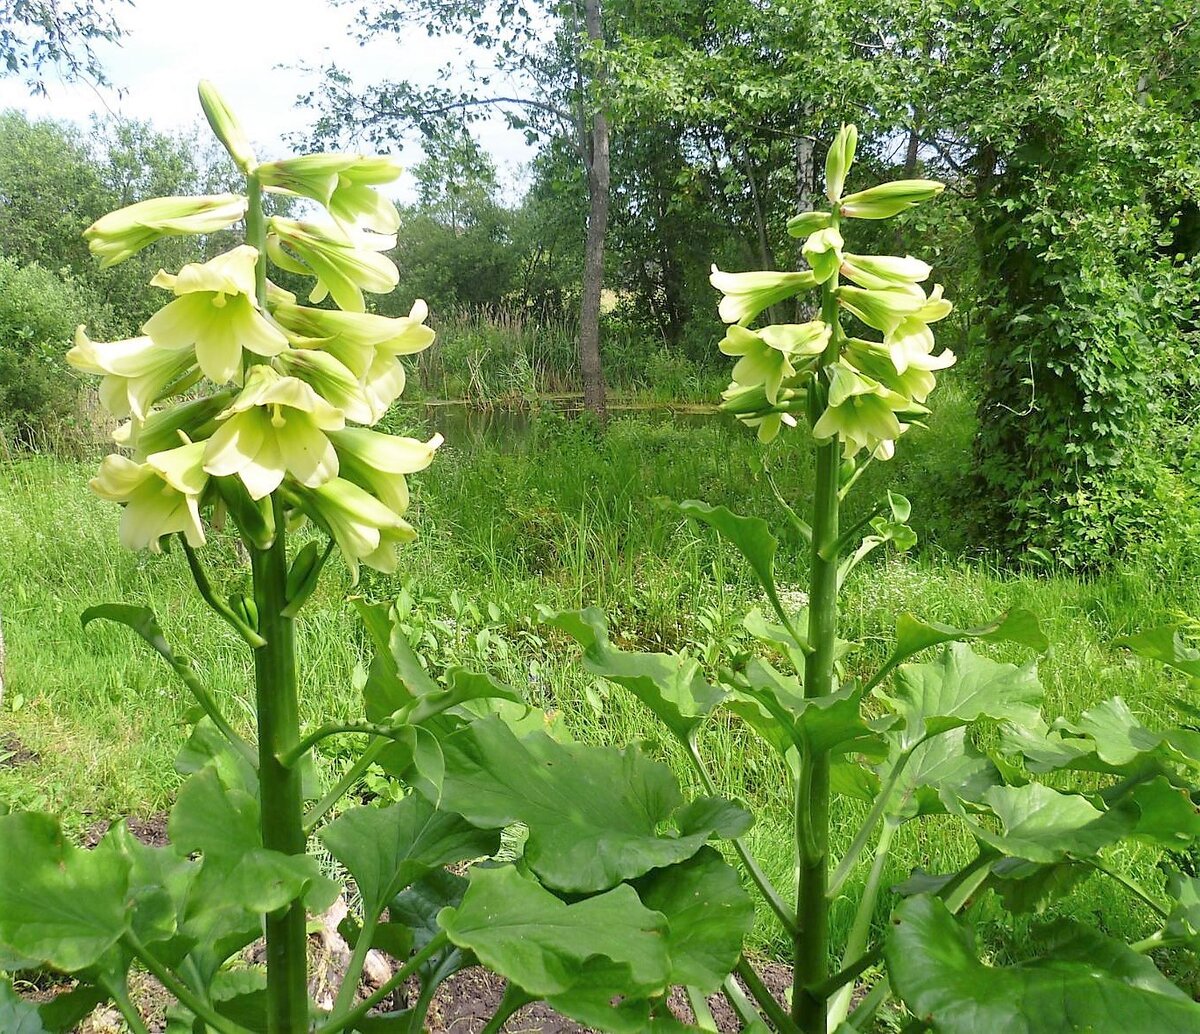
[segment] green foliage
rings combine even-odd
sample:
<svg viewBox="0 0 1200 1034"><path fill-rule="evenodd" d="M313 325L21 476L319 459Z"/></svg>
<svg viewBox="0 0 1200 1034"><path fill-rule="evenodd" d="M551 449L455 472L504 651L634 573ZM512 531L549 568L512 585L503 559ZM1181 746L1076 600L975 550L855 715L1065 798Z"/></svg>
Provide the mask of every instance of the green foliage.
<svg viewBox="0 0 1200 1034"><path fill-rule="evenodd" d="M79 323L94 322L100 326L111 325L112 313L101 303L89 287L68 274L60 276L36 264L23 266L13 259L0 257L0 433L20 443L34 444L47 439L69 445L71 429L79 417L80 384L63 361L64 350Z"/></svg>

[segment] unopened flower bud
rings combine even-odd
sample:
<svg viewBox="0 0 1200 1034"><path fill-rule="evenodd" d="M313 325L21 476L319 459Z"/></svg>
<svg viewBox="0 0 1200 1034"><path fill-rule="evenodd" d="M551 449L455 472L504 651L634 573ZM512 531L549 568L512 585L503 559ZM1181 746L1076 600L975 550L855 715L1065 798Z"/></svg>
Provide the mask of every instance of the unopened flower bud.
<svg viewBox="0 0 1200 1034"><path fill-rule="evenodd" d="M854 160L857 138L857 130L855 124L843 125L830 147L826 158L826 194L829 200L836 203L841 196L846 176Z"/></svg>
<svg viewBox="0 0 1200 1034"><path fill-rule="evenodd" d="M842 198L840 209L842 215L860 219L883 219L891 217L939 194L944 190L944 184L929 180L900 180L880 185Z"/></svg>

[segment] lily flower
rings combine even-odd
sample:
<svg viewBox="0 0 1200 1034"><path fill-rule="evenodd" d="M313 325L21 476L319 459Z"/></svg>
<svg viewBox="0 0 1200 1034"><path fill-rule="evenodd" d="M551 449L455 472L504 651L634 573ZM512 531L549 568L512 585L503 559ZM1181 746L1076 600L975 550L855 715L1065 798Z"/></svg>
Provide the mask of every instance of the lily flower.
<svg viewBox="0 0 1200 1034"><path fill-rule="evenodd" d="M348 368L330 353L314 349L290 349L276 358L275 365L284 375L298 378L311 386L316 393L342 412L347 419L360 423L373 423L376 417L363 386Z"/></svg>
<svg viewBox="0 0 1200 1034"><path fill-rule="evenodd" d="M394 204L373 188L394 181L401 173L401 167L387 157L334 153L303 156L259 165L256 172L264 187L273 192L310 198L323 204L340 226L350 229L360 225L376 233L394 234L400 226L399 214Z"/></svg>
<svg viewBox="0 0 1200 1034"><path fill-rule="evenodd" d="M937 322L949 315L953 308L953 303L943 298L943 285L935 284L924 304L914 315L918 319L926 323Z"/></svg>
<svg viewBox="0 0 1200 1034"><path fill-rule="evenodd" d="M398 515L403 515L408 510L409 494L405 476L426 469L432 461L436 450L445 442L441 434L435 434L427 443L414 438L389 435L358 428L330 432L329 436L338 451L341 476L371 493Z"/></svg>
<svg viewBox="0 0 1200 1034"><path fill-rule="evenodd" d="M352 234L335 224L329 225L272 217L268 222L267 248L271 258L280 268L302 275L315 277L317 282L309 296L310 301L319 302L329 295L342 310L359 313L365 310L363 292L386 293L398 286L399 272L391 260L379 253L395 246L394 236L356 232Z"/></svg>
<svg viewBox="0 0 1200 1034"><path fill-rule="evenodd" d="M842 198L840 208L841 215L854 218L875 220L888 218L936 196L944 190L944 184L929 180L913 179L885 183Z"/></svg>
<svg viewBox="0 0 1200 1034"><path fill-rule="evenodd" d="M847 254L843 256L842 272L861 288L876 290L920 282L928 278L932 270L928 264L911 256L902 257L890 256L872 256Z"/></svg>
<svg viewBox="0 0 1200 1034"><path fill-rule="evenodd" d="M104 216L83 232L91 252L99 257L102 268L118 264L164 236L208 234L227 228L243 218L248 202L243 195L225 194L209 196L156 198L134 204Z"/></svg>
<svg viewBox="0 0 1200 1034"><path fill-rule="evenodd" d="M360 562L386 573L393 573L397 568L396 546L416 539L416 532L403 518L358 485L339 477L314 488L297 488L293 490L300 507L308 516L329 530L350 569L355 584L358 580Z"/></svg>
<svg viewBox="0 0 1200 1034"><path fill-rule="evenodd" d="M259 254L254 247L242 245L207 262L186 264L176 276L160 270L149 283L153 286L172 291L176 298L148 320L142 329L158 344L167 348L193 347L201 370L213 383L224 384L241 372L243 348L264 357L275 356L288 347L287 336L262 314L255 301L255 267Z"/></svg>
<svg viewBox="0 0 1200 1034"><path fill-rule="evenodd" d="M813 436L819 440L840 437L844 443L844 454L848 459L863 449L874 452L883 442L895 440L903 431L897 414L912 410L915 404L903 395L889 389L879 382L858 372L845 361L840 361L832 370L827 407L813 427Z"/></svg>
<svg viewBox="0 0 1200 1034"><path fill-rule="evenodd" d="M144 420L152 404L175 386L180 386L195 362L190 347L163 347L146 336L111 342L96 342L87 337L84 326L80 325L76 331L74 345L65 356L70 365L81 372L101 376L100 397L105 409L118 418L132 417L138 421Z"/></svg>
<svg viewBox="0 0 1200 1034"><path fill-rule="evenodd" d="M839 230L835 227L831 226L811 234L802 247L802 253L812 269L817 283L823 283L835 275L842 264L842 249L844 242Z"/></svg>
<svg viewBox="0 0 1200 1034"><path fill-rule="evenodd" d="M293 343L302 348L315 348L331 353L358 378L365 378L379 353L392 357L416 353L428 347L435 338L434 331L423 324L429 313L425 301L417 300L407 317L389 317L373 314L313 308L296 305L293 298L291 303L283 301L273 306L272 313L277 322L293 335Z"/></svg>
<svg viewBox="0 0 1200 1034"><path fill-rule="evenodd" d="M846 359L855 369L900 394L919 403L924 403L936 384L935 371L947 368L955 363L957 357L948 349L936 356L923 352L918 355L907 356L901 370L894 348L886 344L854 338L847 342Z"/></svg>
<svg viewBox="0 0 1200 1034"><path fill-rule="evenodd" d="M946 350L936 356L932 355L934 344L934 336L928 325L915 315L901 321L884 339L897 373L903 374L909 367L933 370L946 368L954 363L955 359L953 352Z"/></svg>
<svg viewBox="0 0 1200 1034"><path fill-rule="evenodd" d="M261 499L275 490L287 475L300 484L314 488L338 475L337 453L324 432L344 428L344 414L318 395L308 384L294 377L283 376L269 366L260 363L250 367L243 389L231 405L218 416L223 422L208 441L203 469L214 476L239 476L252 499Z"/></svg>
<svg viewBox="0 0 1200 1034"><path fill-rule="evenodd" d="M797 421L794 412L802 411L806 404L805 393L802 389L782 388L778 394L777 402L773 404L768 400L763 385L746 386L733 382L722 394L723 401L720 407L722 411L731 413L743 424L756 429L758 440L766 445L776 437L783 426L796 427Z"/></svg>
<svg viewBox="0 0 1200 1034"><path fill-rule="evenodd" d="M817 284L816 275L811 271L794 272L756 271L737 273L723 272L714 264L710 276L711 285L724 294L719 306L719 316L727 324L747 324L765 309Z"/></svg>
<svg viewBox="0 0 1200 1034"><path fill-rule="evenodd" d="M744 386L763 385L768 400L773 406L777 401L778 390L784 381L796 376L797 370L791 360L795 358L811 358L824 353L832 331L820 320L803 324L773 325L756 332L737 325L730 326L719 346L723 354L741 357L734 367L732 374L733 381Z"/></svg>
<svg viewBox="0 0 1200 1034"><path fill-rule="evenodd" d="M209 478L201 466L205 443L199 442L152 455L143 463L138 463L115 453L104 458L98 474L89 484L92 491L102 499L125 504L119 526L119 535L122 545L131 550L146 548L153 552L161 552L160 539L171 534L182 533L191 546L202 546L206 540L199 512L199 499Z"/></svg>
<svg viewBox="0 0 1200 1034"><path fill-rule="evenodd" d="M926 296L920 288L914 285L906 284L883 289L871 290L846 285L836 288L839 303L866 324L886 334L894 330L905 317L912 316L926 304Z"/></svg>

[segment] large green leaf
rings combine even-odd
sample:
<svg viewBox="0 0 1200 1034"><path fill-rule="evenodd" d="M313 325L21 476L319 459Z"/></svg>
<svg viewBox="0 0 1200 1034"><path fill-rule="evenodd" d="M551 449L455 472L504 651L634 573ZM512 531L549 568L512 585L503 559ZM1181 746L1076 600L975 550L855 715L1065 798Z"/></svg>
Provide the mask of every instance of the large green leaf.
<svg viewBox="0 0 1200 1034"><path fill-rule="evenodd" d="M678 739L685 742L696 726L723 700L724 692L710 684L702 677L699 660L676 654L626 652L613 647L609 640L607 623L602 612L595 607L580 611L550 613L545 616L545 622L570 634L584 648L584 665L587 670L630 691L662 721Z"/></svg>
<svg viewBox="0 0 1200 1034"><path fill-rule="evenodd" d="M500 838L498 830L478 830L456 814L436 809L422 797L414 794L395 804L385 807L358 807L349 810L322 830L319 837L335 858L344 865L354 879L363 901L364 913L376 917L401 890L435 870L449 863L492 855L498 850Z"/></svg>
<svg viewBox="0 0 1200 1034"><path fill-rule="evenodd" d="M938 622L925 620L908 613L901 614L897 619L895 644L890 660L894 664L924 649L946 643L973 640L1013 643L1026 646L1043 654L1049 647L1049 641L1042 630L1035 614L1015 607L988 624L967 629L958 628Z"/></svg>
<svg viewBox="0 0 1200 1034"><path fill-rule="evenodd" d="M558 890L583 893L603 890L655 868L680 862L696 853L713 834L730 835L729 829L745 830L745 814L727 804L720 810L707 809L708 828L696 825L696 810L681 810L682 796L668 767L645 757L637 747L615 748L559 743L539 732L519 740L502 720L494 717L473 722L444 741L445 771L440 804L480 827L500 828L521 821L529 827L524 859L541 880ZM678 812L688 819L676 837L658 830Z"/></svg>
<svg viewBox="0 0 1200 1034"><path fill-rule="evenodd" d="M437 918L444 908L459 906L468 886L468 880L445 869L439 869L412 884L389 903L388 913L390 922L403 925L411 931L415 950L420 950L442 931ZM431 996L442 981L462 969L476 963L471 952L451 944L431 957L418 971L417 976L424 996Z"/></svg>
<svg viewBox="0 0 1200 1034"><path fill-rule="evenodd" d="M1072 858L1091 858L1104 847L1124 837L1134 829L1138 818L1138 810L1132 806L1100 811L1081 795L1059 792L1042 784L1031 783L1024 786L996 786L985 792L983 799L1000 821L1003 831L999 833L980 823L968 821L976 837L1006 855L1040 863L1056 863Z"/></svg>
<svg viewBox="0 0 1200 1034"><path fill-rule="evenodd" d="M1070 1034L1085 1031L1116 1031L1191 1034L1200 1028L1200 1007L1159 973L1150 960L1097 933L1074 927L1062 928L1052 940L1045 958L1009 967L990 967L978 959L969 936L941 901L925 894L902 900L895 913L884 953L893 987L912 1012L939 1034Z"/></svg>
<svg viewBox="0 0 1200 1034"><path fill-rule="evenodd" d="M231 908L257 915L277 910L302 897L315 912L325 909L337 895L337 887L323 876L315 858L305 855L288 855L263 848L259 824L259 806L257 800L240 789L223 786L216 768L208 767L189 778L180 791L168 823L169 838L177 850L188 853L199 852L204 860L192 901L200 914Z"/></svg>
<svg viewBox="0 0 1200 1034"><path fill-rule="evenodd" d="M370 636L375 649L363 691L366 714L369 721L383 722L397 711L406 708L422 696L437 692L440 688L420 664L404 631L393 618L392 605L385 603L370 603L357 597L353 602Z"/></svg>
<svg viewBox="0 0 1200 1034"><path fill-rule="evenodd" d="M894 696L883 695L906 721L901 746L911 747L926 735L933 735L986 717L1022 725L1039 721L1038 705L1043 692L1033 663L1019 668L1012 664L996 662L977 654L963 643L949 644L936 662L904 665L896 671Z"/></svg>
<svg viewBox="0 0 1200 1034"><path fill-rule="evenodd" d="M1086 864L1070 861L1047 864L1034 863L1018 858L1002 858L992 864L986 886L996 892L1001 898L1007 911L1017 913L1041 913L1052 903L1070 893L1096 871Z"/></svg>
<svg viewBox="0 0 1200 1034"><path fill-rule="evenodd" d="M1186 674L1193 680L1200 680L1200 650L1188 645L1182 633L1183 625L1176 622L1117 639L1113 645L1127 648L1141 656L1163 663Z"/></svg>
<svg viewBox="0 0 1200 1034"><path fill-rule="evenodd" d="M7 1034L53 1034L44 1027L36 1005L24 999L15 992L10 981L4 977L0 977L0 1030Z"/></svg>
<svg viewBox="0 0 1200 1034"><path fill-rule="evenodd" d="M1138 809L1139 815L1131 835L1138 840L1171 850L1185 850L1200 837L1200 814L1188 791L1175 786L1164 776L1158 776L1135 787L1129 796Z"/></svg>
<svg viewBox="0 0 1200 1034"><path fill-rule="evenodd" d="M46 814L14 813L0 819L0 949L9 954L71 973L95 964L129 929L127 898L130 876L130 861L103 843L94 851L79 850L66 840L57 821Z"/></svg>
<svg viewBox="0 0 1200 1034"><path fill-rule="evenodd" d="M623 884L610 891L569 905L511 866L493 868L475 868L460 907L443 910L438 921L453 943L471 950L482 963L536 997L546 998L567 992L580 983L586 961L598 957L612 962L606 973L616 985L610 993L640 997L665 991L671 969L667 947L667 921L663 915L644 906L631 886Z"/></svg>
<svg viewBox="0 0 1200 1034"><path fill-rule="evenodd" d="M1193 951L1200 949L1200 878L1185 875L1173 870L1168 872L1166 889L1172 905L1165 929L1167 936L1183 939L1188 942Z"/></svg>
<svg viewBox="0 0 1200 1034"><path fill-rule="evenodd" d="M893 818L905 821L924 815L944 813L947 809L943 798L948 794L957 799L974 803L984 799L991 788L1001 783L1001 777L994 764L967 739L965 728L961 727L925 740L914 749L897 780L887 811ZM886 778L889 766L881 766L879 772L881 779Z"/></svg>
<svg viewBox="0 0 1200 1034"><path fill-rule="evenodd" d="M555 1010L585 1025L589 1029L614 1034L699 1034L701 1029L681 1022L670 1011L665 995L648 998L638 998L622 995L620 990L626 979L626 966L600 957L587 960L580 968L578 978L569 991L545 999Z"/></svg>
<svg viewBox="0 0 1200 1034"><path fill-rule="evenodd" d="M822 697L805 698L799 679L781 673L765 660L752 658L736 680L734 691L726 701L726 707L743 718L762 738L782 754L793 748L806 752L822 753L831 751L882 754L882 741L862 718L860 712L863 689L857 682Z"/></svg>
<svg viewBox="0 0 1200 1034"><path fill-rule="evenodd" d="M667 943L671 966L670 984L695 986L707 994L716 992L727 974L736 966L744 938L749 933L754 921L754 903L742 887L736 872L709 846L686 861L654 871L636 882L635 887L642 902L647 908L665 915L668 923Z"/></svg>
<svg viewBox="0 0 1200 1034"><path fill-rule="evenodd" d="M1149 729L1140 722L1119 696L1104 701L1084 712L1077 724L1060 717L1050 727L1041 721L1007 727L1004 732L1004 746L1006 750L1024 755L1031 770L1041 772L1065 768L1119 774L1130 774L1160 768L1165 760L1195 768L1200 759L1186 729L1166 734Z"/></svg>
<svg viewBox="0 0 1200 1034"><path fill-rule="evenodd" d="M714 507L699 500L687 500L678 504L678 509L685 515L699 520L713 528L745 557L777 612L783 612L784 608L779 598L773 570L778 543L767 522L760 518L737 515L724 506Z"/></svg>

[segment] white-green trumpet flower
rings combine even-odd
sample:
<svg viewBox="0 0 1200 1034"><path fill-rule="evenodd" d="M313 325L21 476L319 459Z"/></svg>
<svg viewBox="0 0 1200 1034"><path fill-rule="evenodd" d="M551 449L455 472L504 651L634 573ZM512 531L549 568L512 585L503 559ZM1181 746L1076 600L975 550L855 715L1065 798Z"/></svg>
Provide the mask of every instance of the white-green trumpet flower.
<svg viewBox="0 0 1200 1034"><path fill-rule="evenodd" d="M207 443L203 469L215 476L239 476L251 498L260 500L278 488L286 476L305 486L316 487L338 475L337 453L325 432L344 428L344 414L319 395L305 381L282 375L269 366L261 364L250 367L243 390L219 417L222 422Z"/></svg>
<svg viewBox="0 0 1200 1034"><path fill-rule="evenodd" d="M266 318L255 302L255 267L259 253L253 247L242 245L207 262L186 264L176 276L160 270L151 281L151 285L171 291L177 298L154 314L143 327L144 332L163 348L194 347L197 361L205 375L216 384L226 383L240 374L244 349L264 357L276 356L289 346L286 335Z"/></svg>

